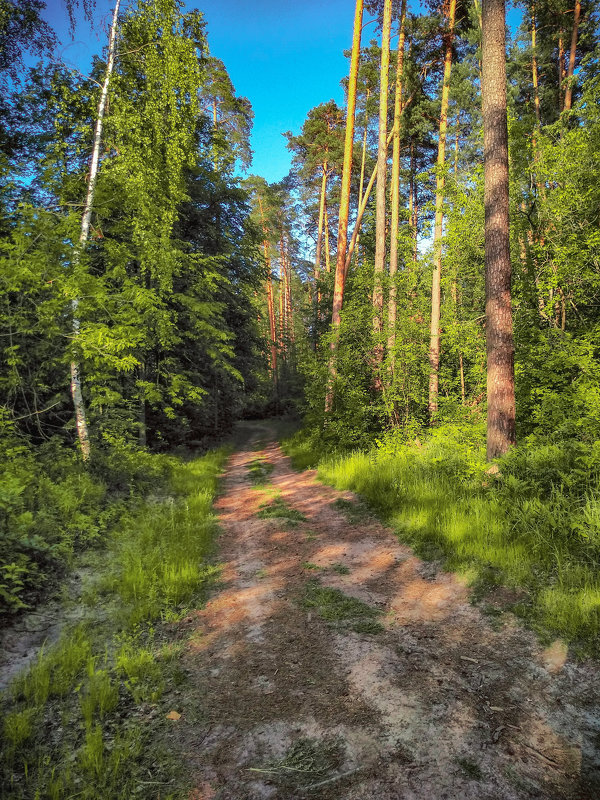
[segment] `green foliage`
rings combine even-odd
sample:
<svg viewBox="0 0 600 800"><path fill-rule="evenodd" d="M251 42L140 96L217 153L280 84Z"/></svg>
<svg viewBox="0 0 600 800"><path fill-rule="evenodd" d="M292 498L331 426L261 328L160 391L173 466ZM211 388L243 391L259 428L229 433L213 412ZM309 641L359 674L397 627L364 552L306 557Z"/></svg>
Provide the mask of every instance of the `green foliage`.
<svg viewBox="0 0 600 800"><path fill-rule="evenodd" d="M171 620L181 613L181 602L199 596L216 568L206 565L212 550L215 525L211 507L225 455L221 450L187 462L164 456L153 457L165 461L172 476L169 495L149 501L121 519L119 529L110 540L102 579L112 590L110 597L97 596L84 621L66 628L56 644L43 648L30 668L13 682L0 701L2 732L0 780L5 787L9 786L15 800L37 797L67 798L76 795L93 800L100 795L108 800L126 800L148 785L168 785L173 779L175 767L168 753L158 751L163 735L161 720L169 707L159 706L161 713L153 723L147 715L149 704L160 704L165 687L182 683L177 658L180 648L167 641L164 626L157 633L151 622L158 617ZM130 595L132 579L131 563L137 546L149 581L142 587L151 597Z"/></svg>

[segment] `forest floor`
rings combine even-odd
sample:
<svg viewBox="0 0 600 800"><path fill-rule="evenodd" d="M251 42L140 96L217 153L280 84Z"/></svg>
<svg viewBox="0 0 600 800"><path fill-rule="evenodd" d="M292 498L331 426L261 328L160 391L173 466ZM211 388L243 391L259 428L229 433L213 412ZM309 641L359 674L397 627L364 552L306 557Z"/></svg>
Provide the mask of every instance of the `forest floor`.
<svg viewBox="0 0 600 800"><path fill-rule="evenodd" d="M219 549L224 568L222 581L207 605L179 622L179 635L188 641L184 663L190 677L173 722L172 743L184 752L193 785L189 800L246 800L299 798L409 800L541 798L587 800L600 796L600 687L597 662L572 662L560 640L546 649L510 614L486 617L469 600L469 590L458 577L419 560L349 492L339 492L318 482L313 471L294 472L266 424L246 425L247 442L230 457L218 507L221 529Z"/></svg>

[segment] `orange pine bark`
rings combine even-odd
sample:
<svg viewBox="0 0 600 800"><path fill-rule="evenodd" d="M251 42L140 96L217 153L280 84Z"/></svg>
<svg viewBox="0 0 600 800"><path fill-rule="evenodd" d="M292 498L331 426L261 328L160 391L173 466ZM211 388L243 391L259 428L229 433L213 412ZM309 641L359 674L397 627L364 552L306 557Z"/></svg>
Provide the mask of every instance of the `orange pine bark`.
<svg viewBox="0 0 600 800"><path fill-rule="evenodd" d="M374 265L374 279L372 300L373 310L373 330L375 341L373 351L373 365L375 373L375 387L381 389L381 378L378 373L379 366L383 360L384 349L381 335L383 328L383 276L385 271L386 253L386 193L387 171L387 145L388 89L392 8L392 0L384 0L381 48L378 150L377 167L375 256Z"/></svg>
<svg viewBox="0 0 600 800"><path fill-rule="evenodd" d="M443 220L443 206L445 182L445 153L447 129L447 117L454 34L456 0L449 0L446 11L447 21L447 29L445 39L444 75L443 79L438 144L434 241L434 266L432 280L431 314L429 358L430 373L429 384L429 416L431 422L436 417L438 407L440 345L440 335L439 330L441 306L441 275Z"/></svg>
<svg viewBox="0 0 600 800"><path fill-rule="evenodd" d="M393 147L391 181L391 218L390 241L390 261L389 266L390 284L388 300L388 349L391 375L393 376L395 365L395 353L397 298L396 276L398 264L399 201L400 165L400 128L402 109L403 74L405 33L406 0L402 0L400 15L400 27L396 66L393 142Z"/></svg>
<svg viewBox="0 0 600 800"><path fill-rule="evenodd" d="M581 0L575 0L574 17L568 68L566 79L567 81L567 87L565 93L564 110L570 110L572 103L572 97L574 73L576 58L576 53L578 34L578 29L581 11Z"/></svg>
<svg viewBox="0 0 600 800"><path fill-rule="evenodd" d="M325 412L332 411L336 373L336 358L339 341L339 331L341 320L346 271L345 267L347 246L347 239L354 132L357 80L360 55L363 9L363 0L356 0L353 34L353 40L348 88L344 157L340 198L336 263L332 317L332 336L325 404Z"/></svg>

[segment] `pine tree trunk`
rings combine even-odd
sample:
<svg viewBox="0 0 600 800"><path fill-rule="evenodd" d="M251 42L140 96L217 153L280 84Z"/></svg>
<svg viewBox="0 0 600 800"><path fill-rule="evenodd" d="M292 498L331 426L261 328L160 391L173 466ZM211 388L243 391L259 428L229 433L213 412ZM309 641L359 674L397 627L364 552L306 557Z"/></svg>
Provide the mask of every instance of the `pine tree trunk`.
<svg viewBox="0 0 600 800"><path fill-rule="evenodd" d="M391 179L391 214L390 237L390 260L389 269L390 281L388 301L388 339L387 343L389 356L390 372L392 379L395 367L395 354L397 295L396 277L398 264L399 201L400 163L400 131L402 107L402 91L405 33L406 0L402 0L400 15L400 26L396 68L392 164Z"/></svg>
<svg viewBox="0 0 600 800"><path fill-rule="evenodd" d="M537 130L541 126L540 103L538 79L537 49L536 12L535 4L533 2L531 12L531 20L532 28L531 32L532 54L532 79L534 94L534 106ZM536 150L536 142L534 138L534 150Z"/></svg>
<svg viewBox="0 0 600 800"><path fill-rule="evenodd" d="M558 108L559 106L559 112L562 112L564 106L563 103L563 86L566 73L564 66L565 62L564 39L564 34L562 29L560 30L558 44L558 75L559 97Z"/></svg>
<svg viewBox="0 0 600 800"><path fill-rule="evenodd" d="M515 441L514 352L512 326L510 242L509 229L509 176L506 86L505 24L505 0L483 0L482 12L483 22L482 53L483 68L482 93L484 140L486 307L487 376L487 459L491 460L505 453Z"/></svg>
<svg viewBox="0 0 600 800"><path fill-rule="evenodd" d="M92 158L90 163L88 184L81 225L81 230L77 249L74 256L75 269L79 262L81 253L85 248L88 239L98 170L103 122L107 101L109 84L114 65L120 0L116 0L109 36L109 42L107 64L98 107L93 142ZM84 461L90 460L91 448L85 406L83 398L79 361L75 356L71 362L70 369L71 377L70 386L75 411L76 425L82 456ZM75 351L80 329L78 314L79 301L75 298L72 302L73 322L73 342Z"/></svg>
<svg viewBox="0 0 600 800"><path fill-rule="evenodd" d="M574 73L576 58L576 53L578 33L578 28L581 10L581 0L575 0L574 17L567 76L567 87L565 93L564 110L570 110L572 103L572 97Z"/></svg>
<svg viewBox="0 0 600 800"><path fill-rule="evenodd" d="M329 225L329 220L327 206L327 199L325 195L324 212L324 224L325 254L325 258L326 272L329 274L331 270L330 259L330 248Z"/></svg>
<svg viewBox="0 0 600 800"><path fill-rule="evenodd" d="M434 421L438 409L439 371L440 351L440 337L439 330L441 307L441 272L443 221L443 208L445 181L444 169L445 165L445 152L447 128L447 117L454 34L456 0L449 0L447 13L448 27L445 38L445 55L438 143L435 218L433 247L434 251L434 266L432 280L431 314L429 358L430 375L429 382L429 400L428 405L430 422Z"/></svg>
<svg viewBox="0 0 600 800"><path fill-rule="evenodd" d="M357 244L358 244L362 219L366 210L372 189L375 183L377 175L377 165L373 171L366 187L360 204L358 209L353 232L348 249L345 268L346 275L350 266L353 253ZM392 142L393 131L388 135L387 146Z"/></svg>
<svg viewBox="0 0 600 800"><path fill-rule="evenodd" d="M325 404L325 412L331 411L333 405L334 387L336 375L336 361L345 283L348 220L349 214L350 188L354 135L357 79L360 56L360 47L362 28L363 0L356 0L353 34L353 40L348 90L344 156L338 225L338 233L332 319L332 336Z"/></svg>
<svg viewBox="0 0 600 800"><path fill-rule="evenodd" d="M383 357L384 348L381 336L383 328L383 276L385 271L386 251L386 209L387 147L388 87L392 6L392 0L384 0L382 35L381 44L379 121L376 202L376 231L373 292L372 302L373 306L373 328L374 338L373 359L375 387L381 390L382 386L379 370Z"/></svg>
<svg viewBox="0 0 600 800"><path fill-rule="evenodd" d="M364 188L364 181L366 161L367 139L368 125L366 121L365 123L363 134L362 150L361 155L361 167L359 187L359 205L362 199ZM367 101L369 96L367 92ZM365 112L365 118L366 116L366 110Z"/></svg>
<svg viewBox="0 0 600 800"><path fill-rule="evenodd" d="M409 217L412 230L413 242L413 262L416 269L418 259L418 211L415 174L416 176L416 167L414 149L414 142L411 136L410 145L410 174L409 197Z"/></svg>
<svg viewBox="0 0 600 800"><path fill-rule="evenodd" d="M315 259L314 278L314 308L315 330L316 332L319 318L319 309L321 297L318 286L321 268L321 260L323 240L326 192L327 180L327 161L322 164L322 177L320 195L318 225Z"/></svg>
<svg viewBox="0 0 600 800"><path fill-rule="evenodd" d="M274 303L268 235L261 198L259 195L258 200L261 216L264 240L263 241L265 264L267 272L267 299L270 339L270 365L275 394L277 394L278 385L277 366L277 349L276 342L277 332L275 318Z"/></svg>

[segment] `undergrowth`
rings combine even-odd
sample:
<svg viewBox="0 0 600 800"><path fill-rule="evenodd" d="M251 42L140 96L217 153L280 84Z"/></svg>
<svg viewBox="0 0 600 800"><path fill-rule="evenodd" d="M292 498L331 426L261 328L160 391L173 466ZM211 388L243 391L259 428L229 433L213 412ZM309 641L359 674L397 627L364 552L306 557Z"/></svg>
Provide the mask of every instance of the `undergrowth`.
<svg viewBox="0 0 600 800"><path fill-rule="evenodd" d="M2 765L0 774L3 797L19 800L75 798L117 800L134 797L175 798L178 766L168 743L170 694L186 679L178 663L179 646L170 641L165 623L181 616L189 603L201 601L205 589L218 570L207 561L212 552L217 523L211 509L226 452L217 451L186 463L165 456L171 476L167 486L169 494L127 511L109 540L104 571L99 580L88 587L82 599L88 608L81 622L65 630L57 644L41 651L29 670L16 679L1 697Z"/></svg>
<svg viewBox="0 0 600 800"><path fill-rule="evenodd" d="M499 473L490 472L485 460L484 435L481 429L446 426L435 430L426 442L404 442L392 435L367 452L328 455L320 452L317 442L301 432L283 443L297 468L318 465L319 478L340 489L353 490L425 559L442 560L446 568L464 573L479 599L484 599L500 584L515 589L512 610L524 618L544 637L563 636L581 654L599 654L600 602L600 441L592 444L571 441L526 443L514 449L498 462Z"/></svg>
<svg viewBox="0 0 600 800"><path fill-rule="evenodd" d="M97 447L90 470L86 468L73 450L64 446L58 438L49 440L35 449L14 434L0 430L0 615L11 615L33 606L57 585L57 580L67 572L79 552L103 545L111 531L122 525L122 518L150 491L166 484L176 463L175 459L134 449L123 442L115 442L110 449Z"/></svg>

